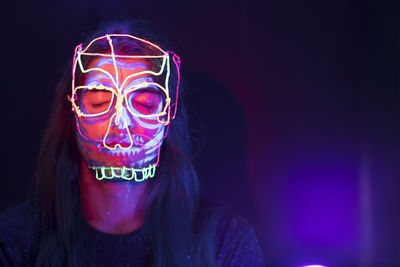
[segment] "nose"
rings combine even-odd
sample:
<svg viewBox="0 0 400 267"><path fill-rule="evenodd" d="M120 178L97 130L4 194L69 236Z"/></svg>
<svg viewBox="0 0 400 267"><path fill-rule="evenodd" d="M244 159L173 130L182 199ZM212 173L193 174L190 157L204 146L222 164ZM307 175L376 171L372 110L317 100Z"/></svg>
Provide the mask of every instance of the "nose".
<svg viewBox="0 0 400 267"><path fill-rule="evenodd" d="M131 129L135 127L133 119L130 117L126 107L122 106L119 113L117 110L110 119L110 123L103 141L104 146L109 149L115 149L117 148L128 149L134 145L130 128Z"/></svg>
<svg viewBox="0 0 400 267"><path fill-rule="evenodd" d="M116 127L120 130L123 130L128 128L129 127L133 128L132 127L134 122L133 121L131 117L130 117L126 107L124 106L122 106L120 112L116 112L116 115L113 123L115 127ZM120 122L123 121L123 123Z"/></svg>

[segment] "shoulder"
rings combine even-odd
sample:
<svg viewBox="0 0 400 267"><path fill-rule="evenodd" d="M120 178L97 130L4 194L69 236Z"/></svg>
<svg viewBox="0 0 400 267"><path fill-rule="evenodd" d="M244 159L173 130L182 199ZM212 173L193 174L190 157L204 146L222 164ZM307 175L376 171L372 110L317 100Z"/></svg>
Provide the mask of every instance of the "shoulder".
<svg viewBox="0 0 400 267"><path fill-rule="evenodd" d="M212 216L212 213L216 214L217 218L215 229L215 246L218 264L221 266L264 266L261 248L258 242L255 231L251 224L245 219L233 211L228 205L215 202L205 199L200 202L200 211L202 211L204 215Z"/></svg>
<svg viewBox="0 0 400 267"><path fill-rule="evenodd" d="M264 266L261 248L258 242L254 228L242 217L232 212L227 212L222 214L218 222L216 229L216 244L217 260L220 266Z"/></svg>
<svg viewBox="0 0 400 267"><path fill-rule="evenodd" d="M4 264L6 262L17 266L27 261L30 255L33 245L37 238L38 226L37 217L34 209L31 204L26 202L17 206L4 210L0 212L0 262Z"/></svg>

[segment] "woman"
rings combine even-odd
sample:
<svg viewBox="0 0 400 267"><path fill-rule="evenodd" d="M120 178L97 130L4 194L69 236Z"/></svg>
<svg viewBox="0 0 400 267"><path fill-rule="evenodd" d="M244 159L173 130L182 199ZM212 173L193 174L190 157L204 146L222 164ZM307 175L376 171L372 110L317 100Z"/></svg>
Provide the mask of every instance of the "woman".
<svg viewBox="0 0 400 267"><path fill-rule="evenodd" d="M199 196L198 178L190 160L190 148L186 113L182 101L182 90L179 86L179 57L172 52L166 52L155 44L144 23L135 24L123 22L110 24L93 34L84 44L77 46L74 56L57 87L57 96L41 150L35 175L33 194L29 203L4 211L0 216L0 259L4 266L214 266L253 266L262 265L262 257L253 229L244 221Z"/></svg>

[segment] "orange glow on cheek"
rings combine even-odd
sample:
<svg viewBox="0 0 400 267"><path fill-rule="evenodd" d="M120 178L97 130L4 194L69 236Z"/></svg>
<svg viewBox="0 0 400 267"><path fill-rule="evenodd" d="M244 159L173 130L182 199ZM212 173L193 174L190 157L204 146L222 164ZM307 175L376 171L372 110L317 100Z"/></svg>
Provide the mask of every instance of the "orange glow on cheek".
<svg viewBox="0 0 400 267"><path fill-rule="evenodd" d="M88 123L85 119L79 118L79 123L81 127L81 129L89 139L97 140L101 139L101 141L104 137L105 132L106 133L109 123L109 119L105 120L106 119L97 122L95 123Z"/></svg>

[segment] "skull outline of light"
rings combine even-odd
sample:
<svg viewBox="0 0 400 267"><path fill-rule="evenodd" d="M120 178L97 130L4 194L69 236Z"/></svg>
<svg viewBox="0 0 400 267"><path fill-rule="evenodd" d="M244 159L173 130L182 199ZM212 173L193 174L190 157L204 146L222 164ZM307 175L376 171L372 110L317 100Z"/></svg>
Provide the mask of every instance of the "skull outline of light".
<svg viewBox="0 0 400 267"><path fill-rule="evenodd" d="M168 126L164 136L159 140L157 140L156 145L148 147L160 146L161 142L166 136L168 132L171 120L171 99L169 93L170 63L170 54L172 54L172 60L176 67L178 76L175 101L175 109L173 113L172 119L176 117L179 88L180 76L180 58L174 53L169 51L167 52L163 50L158 46L144 39L127 34L108 34L94 39L82 50L82 44L78 45L75 49L73 61L72 76L72 94L67 98L72 104L72 109L77 117L98 117L108 113L110 110L114 101L115 93L117 97L117 102L115 106L115 112L112 116L105 135L103 139L103 146L111 150L119 148L124 149L128 149L132 147L135 141L132 139L129 128L126 127L130 141L129 147L122 147L119 143L113 147L107 146L106 139L110 130L113 119L118 126L120 118L124 119L121 113L123 101L127 102L127 94L133 91L151 85L155 86L162 90L166 95L165 104L162 111L156 114L139 114L130 109L129 105L125 105L131 114L140 118L157 118L158 122ZM94 89L112 91L112 98L108 107L105 111L94 114L85 114L76 103L76 91L85 88L89 90ZM116 58L162 58L162 63L159 71L146 70L132 74L125 78L121 85L117 84L119 80L117 67ZM111 37L126 37L135 39L145 43L157 49L161 55L115 55L114 48ZM111 87L107 87L103 85L95 86L79 86L75 87L75 73L78 65L82 73L86 73L97 70L108 76L113 83L117 90ZM81 55L92 56L111 57L115 71L115 78L108 72L100 68L90 68L86 69L83 67ZM157 83L144 81L138 85L135 85L125 89L123 94L121 93L122 89L127 81L132 78L139 75L148 74L159 76L164 72L166 67L165 88ZM92 53L86 52L91 46L95 42L106 37L111 49L111 54L97 53ZM88 139L81 131L79 125L78 120L76 120L78 131L81 136ZM165 120L159 119L166 116Z"/></svg>

